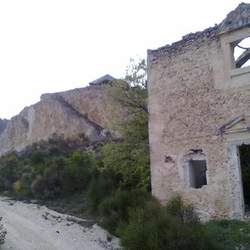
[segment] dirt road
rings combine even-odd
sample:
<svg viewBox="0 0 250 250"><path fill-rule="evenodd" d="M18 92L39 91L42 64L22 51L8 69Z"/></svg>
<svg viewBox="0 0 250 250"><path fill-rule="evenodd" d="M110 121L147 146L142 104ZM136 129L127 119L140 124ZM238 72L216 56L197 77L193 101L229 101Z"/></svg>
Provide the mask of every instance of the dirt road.
<svg viewBox="0 0 250 250"><path fill-rule="evenodd" d="M76 218L58 213L48 209L46 207L33 204L27 204L20 202L14 202L0 196L0 214L3 218L3 223L7 231L6 241L2 248L4 250L114 250L119 249L118 239L113 237L111 241L109 234L98 226L86 227L81 226L74 222Z"/></svg>

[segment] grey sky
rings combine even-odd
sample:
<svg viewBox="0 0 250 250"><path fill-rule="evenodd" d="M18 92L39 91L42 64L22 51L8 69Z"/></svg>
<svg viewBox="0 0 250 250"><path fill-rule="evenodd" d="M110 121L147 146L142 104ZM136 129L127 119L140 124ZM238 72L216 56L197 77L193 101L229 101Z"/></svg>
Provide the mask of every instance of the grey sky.
<svg viewBox="0 0 250 250"><path fill-rule="evenodd" d="M25 107L37 102L42 93L60 91L85 86L91 81L106 74L110 74L117 78L123 76L130 58L140 57L146 58L146 49L154 49L176 41L188 33L202 30L222 21L230 11L234 10L241 1L237 0L212 0L208 1L196 0L184 1L140 0L44 0L0 0L0 118L8 118L17 114Z"/></svg>

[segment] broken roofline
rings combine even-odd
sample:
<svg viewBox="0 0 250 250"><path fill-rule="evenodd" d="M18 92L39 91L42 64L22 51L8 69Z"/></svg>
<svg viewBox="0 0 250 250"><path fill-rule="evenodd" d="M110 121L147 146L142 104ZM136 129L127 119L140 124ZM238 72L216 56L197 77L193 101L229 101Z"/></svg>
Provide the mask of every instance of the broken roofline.
<svg viewBox="0 0 250 250"><path fill-rule="evenodd" d="M239 13L243 13L244 14L245 9L250 12L250 4L244 3L242 3L238 5L238 6L234 11L230 12L227 16L220 24L216 24L212 27L206 28L205 30L196 32L194 33L190 33L182 37L182 39L169 45L169 44L154 50L148 50L148 53L156 53L162 51L170 51L177 50L186 43L190 41L191 42L195 40L201 39L201 41L204 37L206 39L210 38L211 39L215 38L220 34L222 34L226 32L230 32L237 29L247 26L249 26L250 28L250 17L245 21L241 23L236 27L232 25L234 20L235 15L239 15Z"/></svg>
<svg viewBox="0 0 250 250"><path fill-rule="evenodd" d="M151 52L167 51L178 49L181 46L186 43L186 42L195 40L199 38L205 37L207 38L212 37L216 37L218 33L219 24L218 26L217 24L213 27L208 28L203 31L201 31L194 33L190 33L182 37L182 40L175 42L170 45L169 44L165 46L159 48L155 50L148 50L149 54Z"/></svg>

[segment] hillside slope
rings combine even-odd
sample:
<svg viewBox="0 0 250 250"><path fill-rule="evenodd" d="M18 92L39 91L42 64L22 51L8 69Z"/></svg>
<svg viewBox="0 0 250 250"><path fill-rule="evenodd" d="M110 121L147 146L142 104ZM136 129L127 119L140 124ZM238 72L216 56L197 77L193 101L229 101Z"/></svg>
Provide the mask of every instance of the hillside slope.
<svg viewBox="0 0 250 250"><path fill-rule="evenodd" d="M73 140L83 135L91 141L101 141L105 139L105 132L108 125L109 115L109 108L106 102L104 94L101 86L92 86L84 88L76 89L58 93L48 94L41 95L41 101L29 107L24 108L18 115L13 117L10 121L0 120L0 156L12 151L20 152L29 146L42 140L47 140L50 138L60 138Z"/></svg>
<svg viewBox="0 0 250 250"><path fill-rule="evenodd" d="M74 217L58 213L47 208L46 207L33 204L27 204L20 202L9 201L7 198L0 197L0 212L3 217L4 226L7 230L6 240L4 245L0 249L5 250L66 250L118 250L119 246L118 239L112 236L107 232L96 225L89 227L81 226L74 222L81 222L84 226L84 220ZM112 241L107 241L112 237Z"/></svg>

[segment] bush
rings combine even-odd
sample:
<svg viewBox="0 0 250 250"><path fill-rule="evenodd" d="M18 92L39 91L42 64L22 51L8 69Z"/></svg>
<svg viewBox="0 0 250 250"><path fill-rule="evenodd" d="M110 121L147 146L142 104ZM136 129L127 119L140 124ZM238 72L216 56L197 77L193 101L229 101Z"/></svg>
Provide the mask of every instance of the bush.
<svg viewBox="0 0 250 250"><path fill-rule="evenodd" d="M167 213L172 216L175 217L176 217L183 223L185 223L192 226L198 225L200 222L198 216L194 210L194 208L193 206L189 204L185 204L181 198L181 197L177 195L178 196L173 197L166 205L165 208Z"/></svg>
<svg viewBox="0 0 250 250"><path fill-rule="evenodd" d="M88 186L87 193L89 199L91 204L91 209L93 212L97 212L98 208L98 207L103 200L115 193L115 192L118 188L119 184L121 180L119 176L115 174L111 171L101 171L100 173L99 169L103 167L102 155L98 155L94 160L93 165L91 169L90 176L91 174L91 180Z"/></svg>
<svg viewBox="0 0 250 250"><path fill-rule="evenodd" d="M81 192L85 190L91 178L91 170L93 162L93 156L88 152L76 152L69 156L51 155L42 151L35 150L24 155L20 158L13 154L0 158L0 191L6 191L13 192L13 194L24 198L28 198L32 196L43 199L59 196L63 193L65 195L69 195L75 192Z"/></svg>
<svg viewBox="0 0 250 250"><path fill-rule="evenodd" d="M73 192L82 190L86 188L90 179L90 170L92 163L92 159L90 155L88 153L84 152L83 153L75 152L68 160L68 161L65 167L61 173L61 177L63 187L65 192L67 193L71 193Z"/></svg>
<svg viewBox="0 0 250 250"><path fill-rule="evenodd" d="M129 209L143 206L146 202L148 200L154 200L154 198L147 192L143 190L139 189L135 189L130 191L126 190L122 191L118 191L117 194L111 197L104 199L102 203L100 204L99 209L100 213L102 217L101 226L113 233L115 233L117 226L120 221L126 221L128 218L128 213Z"/></svg>
<svg viewBox="0 0 250 250"><path fill-rule="evenodd" d="M205 224L205 228L207 233L210 237L215 239L220 242L224 247L224 249L231 250L239 249L243 250L246 249L250 249L250 223L248 222L232 220L223 220L219 221L211 221Z"/></svg>
<svg viewBox="0 0 250 250"><path fill-rule="evenodd" d="M33 152L29 157L30 157L30 163L33 165L37 165L44 164L45 160L45 156L44 153L43 153L39 151L37 151Z"/></svg>
<svg viewBox="0 0 250 250"><path fill-rule="evenodd" d="M4 244L5 240L5 235L6 237L7 231L3 228L3 224L1 223L2 217L0 217L0 245Z"/></svg>
<svg viewBox="0 0 250 250"><path fill-rule="evenodd" d="M156 201L150 201L146 203L144 207L130 209L128 221L124 221L120 222L116 232L120 238L122 246L127 250L143 250L147 249L154 250L218 250L223 249L218 242L209 237L206 232L203 225L199 222L197 217L194 212L191 212L190 207L185 205L178 197L170 201L170 203L166 206L162 206ZM173 208L177 208L176 212Z"/></svg>
<svg viewBox="0 0 250 250"><path fill-rule="evenodd" d="M0 191L11 190L15 181L17 181L20 177L20 172L18 168L18 159L16 155L14 154L10 154L10 155L3 157L0 160Z"/></svg>
<svg viewBox="0 0 250 250"><path fill-rule="evenodd" d="M31 195L30 186L33 179L31 175L32 174L24 173L26 174L22 174L21 178L17 181L15 182L13 186L14 192L17 195L21 197L29 197Z"/></svg>
<svg viewBox="0 0 250 250"><path fill-rule="evenodd" d="M99 205L102 201L104 199L109 196L112 192L112 186L108 178L107 178L103 175L99 175L96 177L92 178L92 179L89 184L87 194L90 199L91 203L91 210L93 211L97 211Z"/></svg>
<svg viewBox="0 0 250 250"><path fill-rule="evenodd" d="M39 176L32 182L31 187L31 191L33 195L37 198L43 198L45 193L45 190L47 186L46 184L46 180L41 176Z"/></svg>

